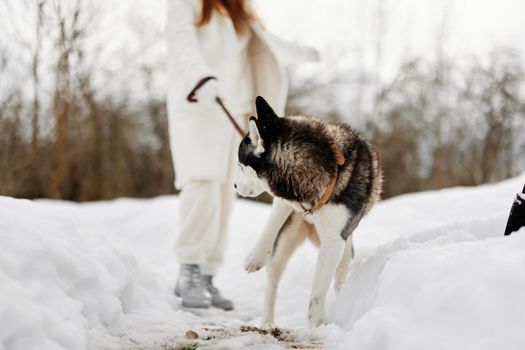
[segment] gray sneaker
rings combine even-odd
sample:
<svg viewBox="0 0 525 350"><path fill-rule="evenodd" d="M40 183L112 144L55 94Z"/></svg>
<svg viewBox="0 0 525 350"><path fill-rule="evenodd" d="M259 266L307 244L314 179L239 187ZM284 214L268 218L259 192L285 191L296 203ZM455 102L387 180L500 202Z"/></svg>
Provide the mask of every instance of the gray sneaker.
<svg viewBox="0 0 525 350"><path fill-rule="evenodd" d="M219 290L213 285L213 276L209 275L203 275L204 280L206 287L208 291L211 295L211 302L212 306L222 309L226 311L230 311L234 309L233 302L230 300L225 298L221 295Z"/></svg>
<svg viewBox="0 0 525 350"><path fill-rule="evenodd" d="M182 298L182 307L193 308L207 308L211 306L212 302L212 298L207 289L200 271L199 265L193 264L181 264L178 278L175 289L175 296Z"/></svg>

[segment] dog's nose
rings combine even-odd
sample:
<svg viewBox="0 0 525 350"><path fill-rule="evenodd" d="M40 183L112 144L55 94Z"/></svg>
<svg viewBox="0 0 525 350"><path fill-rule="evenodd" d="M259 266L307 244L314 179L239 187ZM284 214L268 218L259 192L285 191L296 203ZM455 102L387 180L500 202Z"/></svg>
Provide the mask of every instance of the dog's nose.
<svg viewBox="0 0 525 350"><path fill-rule="evenodd" d="M235 184L234 183L234 188L237 189L237 185Z"/></svg>

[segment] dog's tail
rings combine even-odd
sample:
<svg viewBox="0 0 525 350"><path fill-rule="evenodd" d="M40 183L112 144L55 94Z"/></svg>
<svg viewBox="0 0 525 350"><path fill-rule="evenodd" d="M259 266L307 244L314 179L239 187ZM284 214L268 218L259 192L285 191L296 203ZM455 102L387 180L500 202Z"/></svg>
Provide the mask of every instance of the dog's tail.
<svg viewBox="0 0 525 350"><path fill-rule="evenodd" d="M347 238L345 248L341 259L338 267L335 274L335 279L334 284L335 292L338 294L347 277L350 262L353 257L354 253L352 239L352 235Z"/></svg>

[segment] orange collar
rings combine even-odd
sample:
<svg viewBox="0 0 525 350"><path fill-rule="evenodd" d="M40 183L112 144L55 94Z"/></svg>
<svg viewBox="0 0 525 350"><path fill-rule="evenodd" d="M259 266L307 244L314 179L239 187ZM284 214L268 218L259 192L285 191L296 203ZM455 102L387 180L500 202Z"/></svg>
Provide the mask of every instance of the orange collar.
<svg viewBox="0 0 525 350"><path fill-rule="evenodd" d="M336 156L336 161L337 165L335 167L335 175L330 181L326 190L319 200L316 205L315 205L310 209L304 211L303 215L311 214L316 211L323 207L323 206L327 204L332 195L339 176L339 167L345 163L345 159L344 155L338 146L334 142L331 146Z"/></svg>

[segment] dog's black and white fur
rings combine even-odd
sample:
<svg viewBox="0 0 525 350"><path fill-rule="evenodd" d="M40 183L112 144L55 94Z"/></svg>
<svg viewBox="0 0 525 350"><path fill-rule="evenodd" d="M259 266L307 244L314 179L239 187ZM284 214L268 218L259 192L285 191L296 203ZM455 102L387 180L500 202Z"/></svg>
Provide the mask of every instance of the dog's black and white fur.
<svg viewBox="0 0 525 350"><path fill-rule="evenodd" d="M257 244L246 260L245 269L249 272L255 272L265 265L269 276L262 319L264 324L273 324L276 292L281 275L292 253L307 237L320 248L311 292L308 319L314 326L324 322L324 310L325 298L332 278L335 274L335 287L337 292L346 278L349 263L353 255L352 234L361 219L379 199L382 186L382 173L379 155L369 143L346 124L330 124L313 117L295 116L279 118L261 96L256 99L257 118L251 117L249 123L249 133L242 141L238 149L239 173L235 186L241 196L254 197L266 191L275 197L269 219ZM335 184L327 202L319 204L334 178ZM338 166L335 144L344 157L344 164Z"/></svg>

